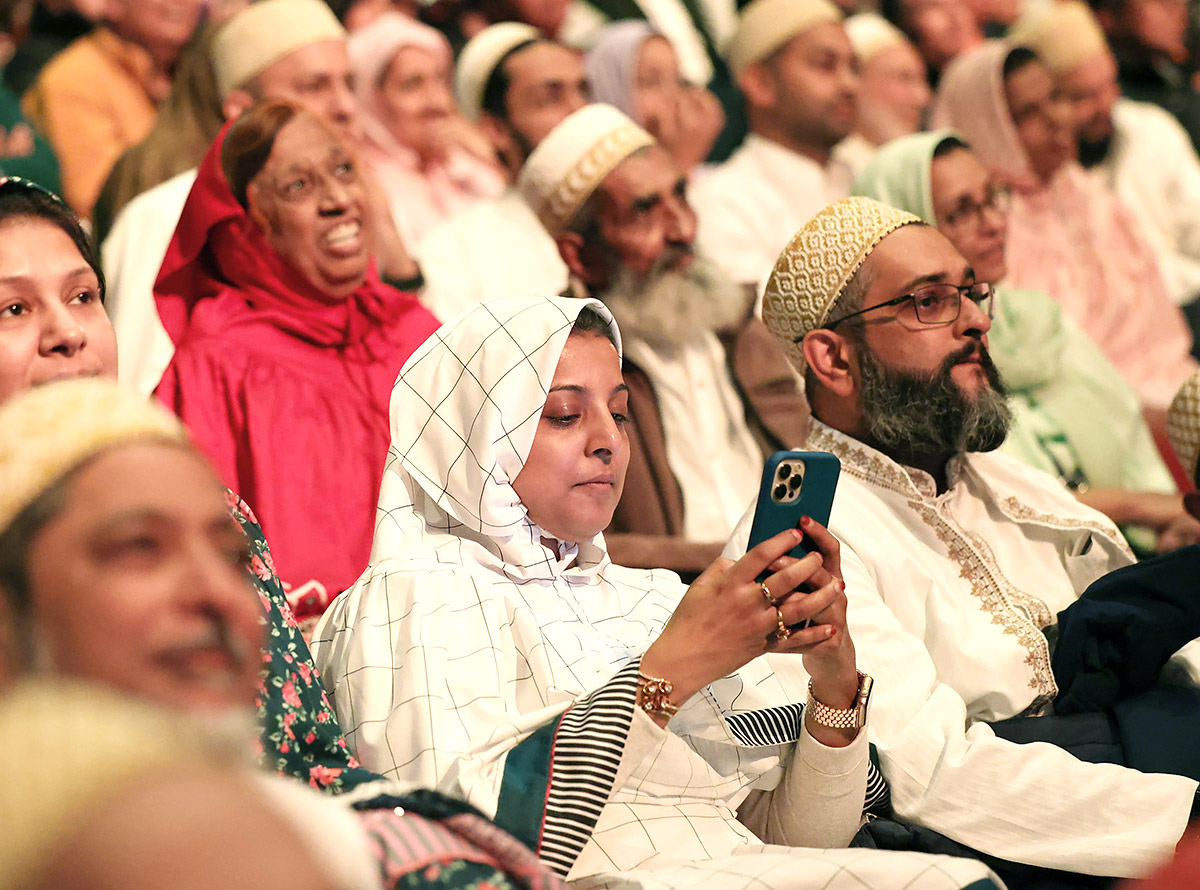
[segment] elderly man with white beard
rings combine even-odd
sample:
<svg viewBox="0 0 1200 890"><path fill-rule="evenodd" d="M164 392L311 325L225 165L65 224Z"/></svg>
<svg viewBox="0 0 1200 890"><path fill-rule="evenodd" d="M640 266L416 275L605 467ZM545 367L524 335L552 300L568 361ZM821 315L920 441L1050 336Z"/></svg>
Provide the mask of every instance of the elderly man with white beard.
<svg viewBox="0 0 1200 890"><path fill-rule="evenodd" d="M605 537L615 562L636 567L663 566L685 573L699 573L715 557L757 487L764 455L803 438L807 409L781 349L751 312L753 293L736 284L711 261L693 250L697 219L687 199L685 176L649 134L611 106L593 105L577 111L560 123L529 157L517 186L554 239L570 272L572 291L601 299L618 319L625 344L624 376L632 395L631 463L625 493Z"/></svg>

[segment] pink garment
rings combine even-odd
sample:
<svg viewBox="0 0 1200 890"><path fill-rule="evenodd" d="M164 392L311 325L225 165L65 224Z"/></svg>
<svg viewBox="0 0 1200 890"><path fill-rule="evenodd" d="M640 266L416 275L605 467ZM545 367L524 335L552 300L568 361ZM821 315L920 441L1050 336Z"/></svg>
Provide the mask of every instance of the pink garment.
<svg viewBox="0 0 1200 890"><path fill-rule="evenodd" d="M1074 160L1063 166L1047 185L1034 176L1007 107L1001 70L1011 46L1001 41L991 41L954 59L943 74L932 117L932 126L956 128L991 172L1013 188L1013 206L1009 221L1006 287L1047 291L1102 350L1150 407L1166 408L1180 385L1198 367L1190 355L1192 339L1181 311L1172 303L1154 256L1122 202L1090 178Z"/></svg>
<svg viewBox="0 0 1200 890"><path fill-rule="evenodd" d="M315 289L275 253L260 230L234 198L220 169L223 130L202 162L154 288L159 314L177 349L155 395L182 418L198 444L213 461L223 482L246 500L260 519L282 580L295 590L313 582L332 595L351 585L367 565L384 462L390 440L389 407L391 388L406 357L438 327L438 321L413 297L381 283L373 264L363 285L346 299L332 299ZM316 595L318 614L329 598Z"/></svg>
<svg viewBox="0 0 1200 890"><path fill-rule="evenodd" d="M436 160L422 159L417 152L398 141L388 126L386 113L379 100L379 84L397 52L405 46L417 46L442 57L451 68L451 48L441 32L399 13L389 11L350 35L347 43L366 144L362 154L387 199L397 228L408 244L417 243L431 228L481 199L498 197L507 185L499 169L461 149L452 150L445 158Z"/></svg>

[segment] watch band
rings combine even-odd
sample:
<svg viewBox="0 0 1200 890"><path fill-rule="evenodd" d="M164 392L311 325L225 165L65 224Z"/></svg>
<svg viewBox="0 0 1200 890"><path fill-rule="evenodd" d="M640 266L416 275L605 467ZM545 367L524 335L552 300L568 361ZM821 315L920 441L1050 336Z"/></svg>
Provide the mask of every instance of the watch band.
<svg viewBox="0 0 1200 890"><path fill-rule="evenodd" d="M834 729L855 730L860 729L865 725L866 709L873 681L871 677L858 671L858 688L855 702L850 708L840 709L827 706L814 697L811 678L808 685L808 699L806 707L814 720L819 725Z"/></svg>

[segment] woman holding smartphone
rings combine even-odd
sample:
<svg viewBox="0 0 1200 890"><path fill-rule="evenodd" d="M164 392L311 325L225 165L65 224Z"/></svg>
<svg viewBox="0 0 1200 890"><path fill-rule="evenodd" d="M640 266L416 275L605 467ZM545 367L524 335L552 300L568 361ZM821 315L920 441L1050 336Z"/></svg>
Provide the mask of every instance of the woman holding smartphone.
<svg viewBox="0 0 1200 890"><path fill-rule="evenodd" d="M382 488L371 566L355 587L337 600L314 633L314 651L352 745L365 764L401 781L433 785L465 798L535 849L547 865L582 886L810 887L880 885L959 887L990 878L984 865L917 854L805 849L845 847L857 830L870 784L860 676L846 625L837 543L815 522L803 529L821 551L798 560L783 555L802 539L793 529L773 537L735 563L720 559L687 588L670 572L619 567L607 560L602 534L620 497L628 455L619 334L606 309L597 301L520 297L487 302L438 332L407 361L392 393L392 443ZM774 672L760 655L794 653L796 669Z"/></svg>

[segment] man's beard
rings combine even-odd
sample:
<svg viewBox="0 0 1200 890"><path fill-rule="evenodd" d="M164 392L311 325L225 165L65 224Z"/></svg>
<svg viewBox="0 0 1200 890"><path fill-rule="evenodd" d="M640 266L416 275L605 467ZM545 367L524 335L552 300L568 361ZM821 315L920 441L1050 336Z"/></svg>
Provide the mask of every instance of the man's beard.
<svg viewBox="0 0 1200 890"><path fill-rule="evenodd" d="M948 357L934 374L927 375L891 369L880 362L870 350L860 347L861 402L866 436L869 442L883 452L896 457L948 457L957 453L993 451L1003 443L1012 419L1004 385L985 347L980 344L970 344ZM964 394L951 376L954 366L970 357L977 350L988 385L981 388L973 399Z"/></svg>
<svg viewBox="0 0 1200 890"><path fill-rule="evenodd" d="M675 266L685 252L673 250L657 261L649 273L640 276L623 265L613 271L608 289L598 295L612 313L623 333L652 343L675 344L686 342L703 332L714 332L738 326L750 314L750 297L745 289L734 283L713 261L697 255L684 269Z"/></svg>

